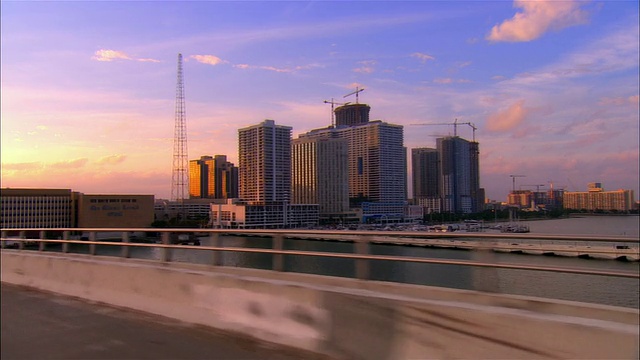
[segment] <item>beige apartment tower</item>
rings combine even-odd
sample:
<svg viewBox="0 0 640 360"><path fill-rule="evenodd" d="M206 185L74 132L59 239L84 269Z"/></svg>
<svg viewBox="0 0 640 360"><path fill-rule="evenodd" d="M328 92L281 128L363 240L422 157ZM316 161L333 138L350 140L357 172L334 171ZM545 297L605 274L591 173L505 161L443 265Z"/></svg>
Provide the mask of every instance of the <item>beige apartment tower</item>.
<svg viewBox="0 0 640 360"><path fill-rule="evenodd" d="M306 138L329 137L348 140L348 162L350 207L357 207L364 202L380 202L401 204L405 202L407 193L406 180L406 150L403 145L403 126L377 120L352 126L339 126L335 128L329 128L313 130L301 136Z"/></svg>
<svg viewBox="0 0 640 360"><path fill-rule="evenodd" d="M349 210L348 169L348 142L344 139L327 137L321 138L302 138L294 139L292 145L292 204L318 204L319 214L321 220L339 219L345 216Z"/></svg>

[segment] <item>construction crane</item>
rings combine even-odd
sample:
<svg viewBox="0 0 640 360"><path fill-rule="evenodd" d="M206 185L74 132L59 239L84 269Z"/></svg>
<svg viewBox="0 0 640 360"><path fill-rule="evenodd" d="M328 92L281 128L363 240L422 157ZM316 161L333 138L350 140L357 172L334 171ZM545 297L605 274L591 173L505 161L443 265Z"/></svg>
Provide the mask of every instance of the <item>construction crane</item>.
<svg viewBox="0 0 640 360"><path fill-rule="evenodd" d="M357 86L355 91L352 92L348 94L343 96L343 98L345 98L347 97L355 94L356 96L356 104L360 103L359 102L359 93L365 90L364 88L360 88Z"/></svg>
<svg viewBox="0 0 640 360"><path fill-rule="evenodd" d="M333 127L335 124L335 114L334 109L335 105L341 105L339 106L351 104L350 103L350 102L343 103L335 102L333 98L332 97L331 101L327 100L324 100L324 103L327 104L331 104L331 126Z"/></svg>
<svg viewBox="0 0 640 360"><path fill-rule="evenodd" d="M515 175L511 174L513 175L508 175L512 178L513 188L513 192L515 193L516 186L515 185L517 176L518 177L526 177L526 175Z"/></svg>
<svg viewBox="0 0 640 360"><path fill-rule="evenodd" d="M456 118L453 123L419 123L409 124L409 125L414 126L418 126L439 125L445 125L449 126L453 125L454 129L454 136L457 136L457 126L460 125L468 125L472 128L473 134L473 142L475 142L475 132L477 128L473 123L469 122L467 122L459 123L457 118Z"/></svg>

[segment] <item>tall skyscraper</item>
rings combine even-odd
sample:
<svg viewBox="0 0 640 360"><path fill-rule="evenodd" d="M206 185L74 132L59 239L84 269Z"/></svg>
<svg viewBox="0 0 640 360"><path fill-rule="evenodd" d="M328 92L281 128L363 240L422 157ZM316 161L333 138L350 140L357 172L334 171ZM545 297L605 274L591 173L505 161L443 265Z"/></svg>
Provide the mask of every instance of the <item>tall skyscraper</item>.
<svg viewBox="0 0 640 360"><path fill-rule="evenodd" d="M439 170L441 178L440 189L440 195L442 202L442 211L456 213L470 213L479 211L482 204L478 203L478 197L483 193L479 187L479 183L478 142L470 142L457 136L451 136L437 139L437 148L440 158L440 163Z"/></svg>
<svg viewBox="0 0 640 360"><path fill-rule="evenodd" d="M346 139L326 137L313 138L305 137L294 139L292 143L292 204L319 204L319 217L326 220L342 218L349 210L348 171L348 144Z"/></svg>
<svg viewBox="0 0 640 360"><path fill-rule="evenodd" d="M214 160L214 180L215 184L214 189L215 198L221 199L238 198L238 168L232 163L227 160L227 155L215 155Z"/></svg>
<svg viewBox="0 0 640 360"><path fill-rule="evenodd" d="M199 159L189 161L189 192L190 198L215 198L214 163L214 158L210 156L203 156Z"/></svg>
<svg viewBox="0 0 640 360"><path fill-rule="evenodd" d="M191 198L213 198L217 199L234 198L238 196L238 170L233 163L228 162L226 155L215 155L215 157L207 156L203 156L197 160L191 160L189 163L189 193Z"/></svg>
<svg viewBox="0 0 640 360"><path fill-rule="evenodd" d="M272 120L266 120L259 124L239 129L239 196L242 200L255 204L267 204L277 202L289 203L290 199L291 185L291 127L278 125Z"/></svg>
<svg viewBox="0 0 640 360"><path fill-rule="evenodd" d="M326 136L348 140L348 148L349 196L352 207L364 202L377 202L398 203L406 201L406 152L403 146L403 127L378 120L351 126L340 126L314 130L300 137L322 137Z"/></svg>
<svg viewBox="0 0 640 360"><path fill-rule="evenodd" d="M431 148L414 148L412 151L412 173L413 197L415 200L422 199L431 199L439 197L439 180L440 176L439 169L439 155L437 149Z"/></svg>

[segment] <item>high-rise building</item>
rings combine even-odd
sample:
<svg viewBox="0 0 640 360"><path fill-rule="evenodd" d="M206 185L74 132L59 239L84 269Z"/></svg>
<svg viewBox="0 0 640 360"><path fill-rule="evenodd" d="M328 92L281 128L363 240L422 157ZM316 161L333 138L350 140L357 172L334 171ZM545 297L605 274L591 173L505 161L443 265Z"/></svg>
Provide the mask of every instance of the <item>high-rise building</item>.
<svg viewBox="0 0 640 360"><path fill-rule="evenodd" d="M238 196L238 170L233 163L227 161L226 155L215 155L214 157L208 156L203 156L197 160L191 160L189 163L189 190L190 198L210 198L221 199L234 198Z"/></svg>
<svg viewBox="0 0 640 360"><path fill-rule="evenodd" d="M439 157L437 149L431 148L414 148L412 151L412 171L413 199L427 198L434 198L438 197L439 189Z"/></svg>
<svg viewBox="0 0 640 360"><path fill-rule="evenodd" d="M348 183L350 208L359 209L362 222L375 221L400 221L406 217L406 150L403 146L403 126L390 124L378 120L352 126L340 126L333 128L318 129L300 136L311 138L328 137L346 140L348 145Z"/></svg>
<svg viewBox="0 0 640 360"><path fill-rule="evenodd" d="M317 129L300 136L310 138L327 136L347 140L348 144L348 154L349 194L351 206L357 207L364 202L404 203L406 199L406 153L403 143L403 126L386 123L379 120L369 122L351 126L338 126L334 128Z"/></svg>
<svg viewBox="0 0 640 360"><path fill-rule="evenodd" d="M362 124L369 122L370 105L362 104L349 104L341 106L335 109L334 113L336 121L336 126L350 126Z"/></svg>
<svg viewBox="0 0 640 360"><path fill-rule="evenodd" d="M215 198L214 163L214 158L210 156L201 156L201 158L196 160L189 160L189 192L190 198Z"/></svg>
<svg viewBox="0 0 640 360"><path fill-rule="evenodd" d="M318 204L320 219L330 221L344 218L349 210L348 171L348 142L344 139L327 137L312 138L306 137L294 139L292 143L292 204Z"/></svg>
<svg viewBox="0 0 640 360"><path fill-rule="evenodd" d="M478 142L470 142L457 136L450 136L437 139L437 149L439 154L440 160L439 170L440 174L440 189L439 194L442 201L442 212L467 213L477 212L482 209L483 201L480 197L483 196L483 192L479 187L479 151Z"/></svg>
<svg viewBox="0 0 640 360"><path fill-rule="evenodd" d="M238 198L238 168L232 163L227 160L227 155L214 155L214 194L216 199L221 199Z"/></svg>
<svg viewBox="0 0 640 360"><path fill-rule="evenodd" d="M266 120L259 124L239 129L239 197L246 202L253 204L267 204L277 202L289 203L290 199L291 185L291 127L278 125L272 120Z"/></svg>

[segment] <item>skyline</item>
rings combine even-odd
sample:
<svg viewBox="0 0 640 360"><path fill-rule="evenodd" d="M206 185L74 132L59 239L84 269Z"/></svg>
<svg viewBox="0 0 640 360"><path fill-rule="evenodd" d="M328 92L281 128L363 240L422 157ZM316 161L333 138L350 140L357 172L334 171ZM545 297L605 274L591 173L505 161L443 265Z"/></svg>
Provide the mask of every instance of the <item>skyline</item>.
<svg viewBox="0 0 640 360"><path fill-rule="evenodd" d="M371 105L371 119L403 125L406 148L435 147L436 138L453 134L451 126L412 126L416 123L471 122L477 126L476 139L480 144L480 180L488 198L503 201L512 187L511 173L525 175L516 185L552 183L571 191L584 191L588 182L602 182L606 190L632 189L638 197L639 123L639 34L637 1L597 2L475 2L78 2L1 2L2 76L2 187L70 188L87 193L141 193L169 199L171 191L173 136L178 52L183 55L189 161L204 155L227 155L229 161L238 165L238 129L272 119L279 125L292 126L294 136L331 124L331 106L323 101L356 102L343 96L360 87L359 102ZM470 128L458 126L458 135L471 140Z"/></svg>

